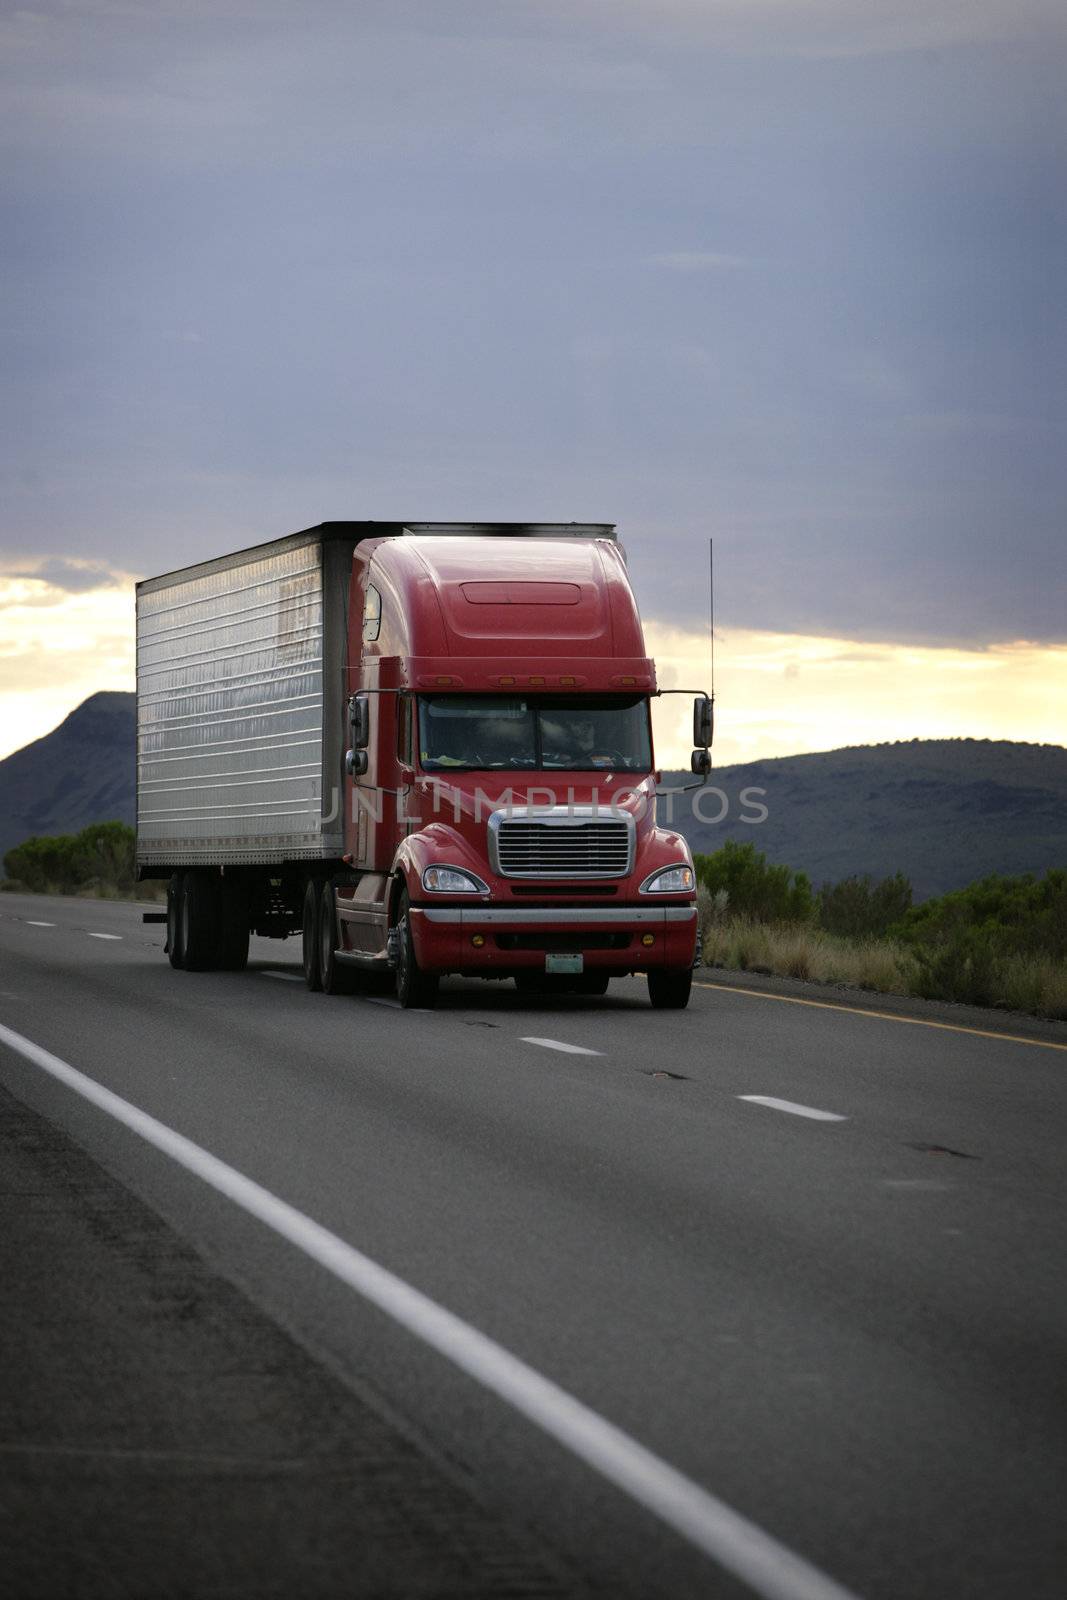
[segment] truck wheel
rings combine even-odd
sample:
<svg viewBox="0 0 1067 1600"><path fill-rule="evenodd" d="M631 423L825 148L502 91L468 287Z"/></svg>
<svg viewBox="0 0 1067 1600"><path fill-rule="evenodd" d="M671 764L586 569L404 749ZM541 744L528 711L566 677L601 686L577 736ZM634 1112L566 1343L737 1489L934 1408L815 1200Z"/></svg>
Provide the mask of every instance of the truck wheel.
<svg viewBox="0 0 1067 1600"><path fill-rule="evenodd" d="M407 892L402 891L397 928L397 950L396 983L397 995L402 1008L432 1008L436 1003L439 981L437 975L426 973L419 968L410 926L410 907Z"/></svg>
<svg viewBox="0 0 1067 1600"><path fill-rule="evenodd" d="M352 970L336 960L337 930L334 889L332 884L328 882L320 886L318 923L319 935L319 980L322 991L331 995L352 993L356 986L355 975Z"/></svg>
<svg viewBox="0 0 1067 1600"><path fill-rule="evenodd" d="M182 887L180 897L180 939L184 965L187 970L196 971L210 970L218 965L219 947L219 903L218 880L201 871L191 871L182 875Z"/></svg>
<svg viewBox="0 0 1067 1600"><path fill-rule="evenodd" d="M217 965L221 970L242 971L246 967L249 949L249 912L247 892L244 884L239 879L223 878L220 886L219 927Z"/></svg>
<svg viewBox="0 0 1067 1600"><path fill-rule="evenodd" d="M692 970L688 969L680 970L660 970L648 971L647 978L650 1002L654 1009L683 1009L688 1005L692 983Z"/></svg>
<svg viewBox="0 0 1067 1600"><path fill-rule="evenodd" d="M321 992L322 982L320 967L320 942L319 931L321 884L315 879L310 879L306 886L303 905L302 948L304 981L310 992Z"/></svg>
<svg viewBox="0 0 1067 1600"><path fill-rule="evenodd" d="M176 873L169 880L167 890L167 924L166 949L170 965L175 969L182 969L184 965L184 948L182 940L182 928L181 905L184 874Z"/></svg>

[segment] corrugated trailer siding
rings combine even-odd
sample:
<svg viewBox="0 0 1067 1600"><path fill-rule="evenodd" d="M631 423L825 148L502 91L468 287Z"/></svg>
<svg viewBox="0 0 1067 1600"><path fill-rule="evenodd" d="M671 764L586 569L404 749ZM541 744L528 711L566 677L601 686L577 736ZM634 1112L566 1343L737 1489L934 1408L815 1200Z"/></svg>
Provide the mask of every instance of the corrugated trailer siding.
<svg viewBox="0 0 1067 1600"><path fill-rule="evenodd" d="M282 860L330 854L322 813L323 735L323 547L316 541L258 554L254 558L138 591L138 857L143 864Z"/></svg>

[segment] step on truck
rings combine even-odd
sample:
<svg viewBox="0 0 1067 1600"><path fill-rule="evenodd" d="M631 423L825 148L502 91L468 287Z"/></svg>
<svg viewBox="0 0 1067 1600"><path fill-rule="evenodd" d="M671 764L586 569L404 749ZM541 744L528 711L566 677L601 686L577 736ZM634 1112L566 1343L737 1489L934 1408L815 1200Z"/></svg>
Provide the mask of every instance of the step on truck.
<svg viewBox="0 0 1067 1600"><path fill-rule="evenodd" d="M167 879L166 949L171 965L187 971L243 968L251 937L301 937L307 988L337 994L386 978L404 1006L431 1006L443 975L513 980L520 990L604 994L612 977L644 973L653 1007L683 1007L689 998L696 937L695 877L690 850L678 832L657 825L650 705L658 690L621 548L612 525L331 522L137 584L137 861L139 878ZM701 695L694 707L694 772L707 771L712 705Z"/></svg>

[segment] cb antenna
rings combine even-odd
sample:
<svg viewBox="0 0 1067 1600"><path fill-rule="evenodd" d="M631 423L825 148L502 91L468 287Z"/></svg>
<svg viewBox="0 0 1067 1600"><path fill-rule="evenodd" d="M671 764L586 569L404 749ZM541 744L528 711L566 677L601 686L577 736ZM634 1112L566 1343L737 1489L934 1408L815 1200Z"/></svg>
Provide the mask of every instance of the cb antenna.
<svg viewBox="0 0 1067 1600"><path fill-rule="evenodd" d="M715 640L714 617L714 538L709 536L709 642L711 686L711 699L714 704L715 697Z"/></svg>

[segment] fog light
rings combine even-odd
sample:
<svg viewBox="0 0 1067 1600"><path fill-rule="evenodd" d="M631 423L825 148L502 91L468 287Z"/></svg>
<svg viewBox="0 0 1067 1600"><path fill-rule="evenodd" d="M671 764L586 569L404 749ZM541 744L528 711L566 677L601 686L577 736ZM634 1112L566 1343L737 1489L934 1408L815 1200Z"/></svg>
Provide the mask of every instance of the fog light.
<svg viewBox="0 0 1067 1600"><path fill-rule="evenodd" d="M480 934L473 934L471 940L472 946L479 948L483 947L485 943L485 937Z"/></svg>
<svg viewBox="0 0 1067 1600"><path fill-rule="evenodd" d="M642 936L641 944L647 947L653 945L655 941L655 937L652 933L647 933Z"/></svg>

